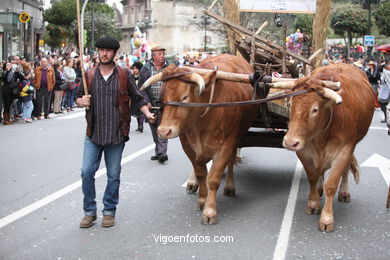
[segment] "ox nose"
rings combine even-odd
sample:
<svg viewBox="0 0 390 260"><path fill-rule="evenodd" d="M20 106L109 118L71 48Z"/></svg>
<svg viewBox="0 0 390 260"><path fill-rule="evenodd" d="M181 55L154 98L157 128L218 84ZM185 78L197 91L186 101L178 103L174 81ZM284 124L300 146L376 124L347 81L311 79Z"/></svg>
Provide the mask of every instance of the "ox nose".
<svg viewBox="0 0 390 260"><path fill-rule="evenodd" d="M291 137L290 137L286 135L283 140L283 146L288 149L296 151L300 149L301 142L299 138Z"/></svg>
<svg viewBox="0 0 390 260"><path fill-rule="evenodd" d="M171 136L172 131L170 127L166 127L160 126L158 128L158 133L160 136L161 137L165 138L169 138L170 134Z"/></svg>

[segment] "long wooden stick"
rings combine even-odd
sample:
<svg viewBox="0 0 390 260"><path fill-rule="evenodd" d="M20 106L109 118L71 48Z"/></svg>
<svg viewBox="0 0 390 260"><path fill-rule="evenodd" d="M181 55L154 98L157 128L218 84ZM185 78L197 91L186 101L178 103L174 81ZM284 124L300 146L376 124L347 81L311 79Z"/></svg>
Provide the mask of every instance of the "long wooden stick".
<svg viewBox="0 0 390 260"><path fill-rule="evenodd" d="M85 75L84 64L83 46L82 44L83 38L81 34L81 27L80 8L80 0L76 0L77 4L77 13L78 31L78 38L79 48L80 64L82 75L83 84L84 90L85 95L88 95L88 88ZM89 108L90 107L86 107L87 111Z"/></svg>

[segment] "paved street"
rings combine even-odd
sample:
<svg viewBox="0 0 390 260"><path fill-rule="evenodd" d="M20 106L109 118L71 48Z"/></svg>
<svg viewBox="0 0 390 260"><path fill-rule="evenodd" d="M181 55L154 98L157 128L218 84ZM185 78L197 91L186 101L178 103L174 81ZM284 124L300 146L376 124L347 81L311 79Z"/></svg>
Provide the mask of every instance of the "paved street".
<svg viewBox="0 0 390 260"><path fill-rule="evenodd" d="M301 169L294 153L283 149L247 148L242 150L244 160L235 167L236 197L224 197L222 185L217 198L219 214L218 225L209 226L200 224L200 212L195 209L197 194L186 194L184 184L191 169L189 161L182 150L179 139L170 140L168 149L169 161L164 165L149 160L154 151L150 130L147 124L144 133L135 132L136 120L132 121L130 139L124 151L121 180L120 201L118 208L115 227L107 229L101 227L101 211L95 225L89 229L80 229L78 225L83 215L80 173L85 125L84 113L81 109L71 113L27 124L18 123L11 126L0 126L0 259L219 259L390 259L390 212L385 206L390 175L390 141L385 124L379 123L383 113L376 111L370 131L366 137L357 147L355 154L361 167L361 177L358 185L351 181L351 203L334 202L336 231L328 234L318 231L317 224L320 216L304 214L309 186L305 174ZM102 197L106 183L104 159L96 179L98 206L102 210Z"/></svg>

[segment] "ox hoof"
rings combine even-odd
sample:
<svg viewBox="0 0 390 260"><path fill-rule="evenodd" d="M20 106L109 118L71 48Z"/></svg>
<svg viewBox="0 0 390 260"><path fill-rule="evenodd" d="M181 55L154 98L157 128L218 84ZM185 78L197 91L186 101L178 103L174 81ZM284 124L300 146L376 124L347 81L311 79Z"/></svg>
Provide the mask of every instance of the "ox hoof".
<svg viewBox="0 0 390 260"><path fill-rule="evenodd" d="M306 206L305 213L309 215L316 214L317 214L317 215L321 213L321 208L312 208L308 206Z"/></svg>
<svg viewBox="0 0 390 260"><path fill-rule="evenodd" d="M202 200L198 199L196 204L196 208L197 210L202 211L205 203L205 200Z"/></svg>
<svg viewBox="0 0 390 260"><path fill-rule="evenodd" d="M319 230L323 232L333 232L335 230L335 226L334 223L326 224L319 222Z"/></svg>
<svg viewBox="0 0 390 260"><path fill-rule="evenodd" d="M201 219L201 223L206 225L207 224L216 224L217 222L217 216L214 216L210 217L203 214L202 213Z"/></svg>
<svg viewBox="0 0 390 260"><path fill-rule="evenodd" d="M224 196L228 196L232 197L230 196L235 196L235 188L225 188L224 191Z"/></svg>
<svg viewBox="0 0 390 260"><path fill-rule="evenodd" d="M199 185L195 184L192 184L188 183L186 189L187 193L190 194L196 193L198 189Z"/></svg>
<svg viewBox="0 0 390 260"><path fill-rule="evenodd" d="M341 202L349 203L350 201L350 193L346 192L340 192L338 195L338 201Z"/></svg>

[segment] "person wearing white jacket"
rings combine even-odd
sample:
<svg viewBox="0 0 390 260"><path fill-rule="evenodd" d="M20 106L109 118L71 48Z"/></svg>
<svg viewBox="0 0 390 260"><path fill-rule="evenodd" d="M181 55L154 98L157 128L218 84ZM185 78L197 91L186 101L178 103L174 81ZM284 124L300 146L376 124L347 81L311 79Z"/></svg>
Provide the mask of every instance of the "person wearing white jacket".
<svg viewBox="0 0 390 260"><path fill-rule="evenodd" d="M73 90L74 92L75 86L76 74L72 64L74 64L73 59L69 59L66 61L66 65L63 70L63 75L65 80L67 84L65 99L65 107L67 110L67 112L73 111L72 106L73 108L74 101L73 96L74 98Z"/></svg>

